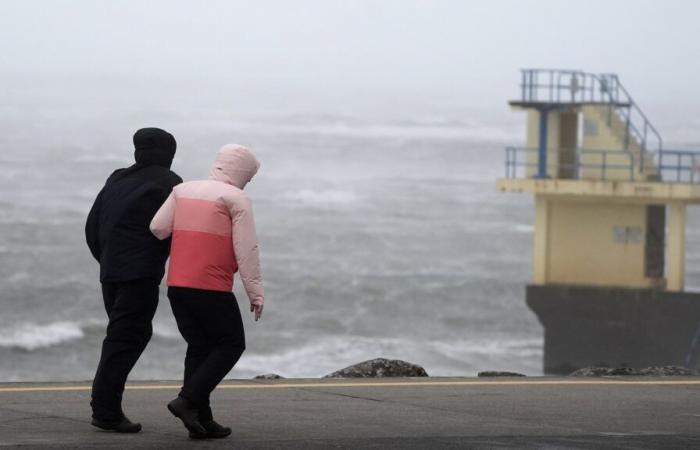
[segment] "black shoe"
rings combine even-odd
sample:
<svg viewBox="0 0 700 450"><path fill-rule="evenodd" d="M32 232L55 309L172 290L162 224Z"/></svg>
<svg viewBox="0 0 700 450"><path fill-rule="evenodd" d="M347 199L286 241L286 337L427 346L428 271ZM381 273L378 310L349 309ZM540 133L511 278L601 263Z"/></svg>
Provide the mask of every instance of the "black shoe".
<svg viewBox="0 0 700 450"><path fill-rule="evenodd" d="M220 439L229 436L232 432L231 428L223 426L212 420L208 422L203 422L202 424L206 431L206 438L215 439ZM195 439L201 439L201 437L196 436L190 433L190 438Z"/></svg>
<svg viewBox="0 0 700 450"><path fill-rule="evenodd" d="M94 418L92 419L91 424L96 427L104 430L113 431L120 433L136 433L141 432L142 428L141 424L131 422L127 417L123 416L121 421L104 421Z"/></svg>
<svg viewBox="0 0 700 450"><path fill-rule="evenodd" d="M167 405L168 410L175 416L181 419L184 425L190 432L190 437L198 439L206 438L207 433L205 428L203 427L198 418L198 410L192 406L191 402L179 396Z"/></svg>

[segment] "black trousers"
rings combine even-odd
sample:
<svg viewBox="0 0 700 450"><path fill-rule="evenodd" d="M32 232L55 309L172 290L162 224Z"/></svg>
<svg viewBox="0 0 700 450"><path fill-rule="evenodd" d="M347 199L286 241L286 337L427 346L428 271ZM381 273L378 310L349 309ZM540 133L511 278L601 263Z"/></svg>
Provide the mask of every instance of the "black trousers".
<svg viewBox="0 0 700 450"><path fill-rule="evenodd" d="M119 421L123 415L121 405L124 388L127 377L145 348L152 335L152 320L157 309L159 293L158 282L153 279L141 279L132 281L102 284L104 304L109 320L102 348L101 357L93 383L91 404L94 418L105 421Z"/></svg>
<svg viewBox="0 0 700 450"><path fill-rule="evenodd" d="M240 311L234 294L230 292L222 292L176 287L171 287L167 290L171 306L180 332L188 345L185 360L184 382L179 396L190 400L199 410L200 420L205 421L213 420L210 405L210 394L237 362L245 349L245 336Z"/></svg>

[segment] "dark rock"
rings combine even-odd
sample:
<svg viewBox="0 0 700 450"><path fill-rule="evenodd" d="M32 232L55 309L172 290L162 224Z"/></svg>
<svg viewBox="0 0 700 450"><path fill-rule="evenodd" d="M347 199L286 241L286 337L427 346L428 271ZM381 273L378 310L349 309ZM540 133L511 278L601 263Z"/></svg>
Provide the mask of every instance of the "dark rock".
<svg viewBox="0 0 700 450"><path fill-rule="evenodd" d="M623 367L619 368L601 367L588 367L577 370L570 374L570 376L583 377L618 376L687 376L696 375L695 372L687 368L679 366L654 366L643 368L633 368Z"/></svg>
<svg viewBox="0 0 700 450"><path fill-rule="evenodd" d="M525 377L525 375L518 373L514 372L502 371L483 371L478 373L478 377Z"/></svg>
<svg viewBox="0 0 700 450"><path fill-rule="evenodd" d="M266 380L278 379L282 379L286 378L277 374L271 373L267 373L269 374L263 374L255 376L253 379L261 379Z"/></svg>
<svg viewBox="0 0 700 450"><path fill-rule="evenodd" d="M380 358L379 358L358 363L327 375L322 378L341 378L364 377L424 377L428 376L427 372L421 366L400 360L391 360Z"/></svg>

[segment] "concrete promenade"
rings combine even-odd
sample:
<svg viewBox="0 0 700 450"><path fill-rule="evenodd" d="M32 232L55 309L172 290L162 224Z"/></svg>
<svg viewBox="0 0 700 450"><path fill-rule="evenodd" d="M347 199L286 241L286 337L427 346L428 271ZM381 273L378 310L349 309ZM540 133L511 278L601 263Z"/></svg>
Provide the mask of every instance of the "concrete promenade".
<svg viewBox="0 0 700 450"><path fill-rule="evenodd" d="M376 379L293 379L269 381L237 380L225 381L212 398L215 418L234 429L232 437L217 441L191 441L179 421L169 414L164 405L178 393L178 382L132 382L125 394L124 410L132 420L141 422L145 430L138 434L124 435L99 431L89 425L89 383L52 383L0 384L0 447L51 448L158 448L315 449L338 448L356 449L513 448L576 448L683 449L700 448L700 377L634 378L545 378L480 379L470 378Z"/></svg>

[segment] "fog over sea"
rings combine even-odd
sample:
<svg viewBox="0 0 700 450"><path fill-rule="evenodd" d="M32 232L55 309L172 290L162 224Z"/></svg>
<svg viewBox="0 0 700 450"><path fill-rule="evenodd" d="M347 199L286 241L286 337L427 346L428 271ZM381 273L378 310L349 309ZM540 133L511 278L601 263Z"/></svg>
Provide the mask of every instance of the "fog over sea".
<svg viewBox="0 0 700 450"><path fill-rule="evenodd" d="M504 146L524 143L524 115L508 111L505 98L498 98L492 108L480 108L449 101L421 101L395 108L389 101L381 108L262 106L254 110L231 103L131 107L102 101L88 108L62 99L4 103L0 111L0 381L61 380L89 380L94 374L106 322L98 281L98 268L84 243L83 222L97 192L113 169L132 164L131 134L140 126L161 126L174 134L180 145L172 168L186 180L206 177L217 148L228 141L249 145L263 164L247 191L255 206L267 302L262 322L254 323L247 307L248 300L236 276L235 289L246 325L247 351L228 377L244 378L271 371L287 377L317 377L362 360L378 357L403 359L423 365L431 376L471 376L482 370L511 370L533 375L541 374L543 330L524 302L525 286L531 275L532 196L497 193L494 182L504 174ZM180 379L186 346L178 333L163 287L152 339L130 379ZM692 209L688 226L687 283L700 288L700 214ZM696 117L678 121L665 118L660 130L674 146L697 148Z"/></svg>

